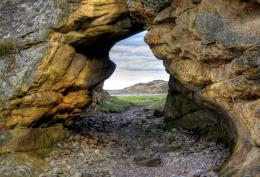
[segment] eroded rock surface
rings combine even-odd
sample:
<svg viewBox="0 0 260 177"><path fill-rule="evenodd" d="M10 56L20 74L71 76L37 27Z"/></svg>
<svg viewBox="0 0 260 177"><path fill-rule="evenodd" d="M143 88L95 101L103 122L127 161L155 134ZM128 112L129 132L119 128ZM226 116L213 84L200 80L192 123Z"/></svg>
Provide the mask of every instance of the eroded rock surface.
<svg viewBox="0 0 260 177"><path fill-rule="evenodd" d="M134 30L129 16L126 2L121 0L103 1L44 1L40 0L34 1L22 1L16 2L8 0L0 2L1 15L2 19L0 38L1 36L1 84L0 88L1 96L0 102L1 106L0 113L1 120L0 127L3 128L26 127L34 125L44 117L52 117L51 120L65 119L73 114L77 114L81 108L89 104L91 100L89 93L92 88L109 77L115 67L108 57L108 51L115 41L123 37L130 35Z"/></svg>
<svg viewBox="0 0 260 177"><path fill-rule="evenodd" d="M69 119L80 113L83 108L92 102L91 92L94 87L98 85L111 75L115 68L115 64L109 60L108 52L115 42L140 30L140 25L134 25L130 17L126 1L122 0L90 0L75 1L63 0L46 0L27 1L19 0L17 1L5 0L0 2L1 24L0 35L0 128L3 130L31 127L48 126L51 124Z"/></svg>
<svg viewBox="0 0 260 177"><path fill-rule="evenodd" d="M229 127L223 127L232 142L234 140L233 154L228 162L223 169L222 173L227 176L257 176L260 172L260 161L259 140L260 136L259 121L260 101L259 97L260 91L260 47L260 5L254 2L230 0L226 1L206 1L208 0L196 1L187 0L179 1L172 1L171 6L164 9L151 20L146 40L157 57L163 59L167 71L171 74L170 87L171 89L166 107L166 113L179 124L182 117L187 122L191 122L190 118L194 117L195 121L199 116L193 115L202 109L200 105L202 104L221 113L224 116L219 116L219 120L224 118L225 124Z"/></svg>
<svg viewBox="0 0 260 177"><path fill-rule="evenodd" d="M260 10L259 0L244 1L238 0L131 0L83 0L74 1L67 0L2 0L0 5L0 128L4 130L32 127L47 127L54 123L70 119L81 112L83 108L92 102L92 90L110 76L116 66L109 59L108 53L110 49L117 41L142 30L143 26L149 31L145 39L153 51L155 56L163 60L167 71L171 74L170 89L166 110L168 118L175 120L191 120L197 111L206 110L217 111L220 116L216 121L216 125L225 125L220 129L225 131L230 143L233 154L220 173L226 176L257 176L260 172L260 84ZM180 110L179 102L185 105L194 105L194 109ZM3 139L7 133L2 133Z"/></svg>

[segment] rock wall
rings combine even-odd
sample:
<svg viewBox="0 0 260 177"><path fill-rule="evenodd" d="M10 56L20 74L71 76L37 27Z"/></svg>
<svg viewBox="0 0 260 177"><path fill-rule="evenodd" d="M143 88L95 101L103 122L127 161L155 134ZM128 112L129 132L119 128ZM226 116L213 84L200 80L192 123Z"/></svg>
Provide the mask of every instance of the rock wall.
<svg viewBox="0 0 260 177"><path fill-rule="evenodd" d="M196 122L197 112L202 109L201 104L220 113L219 120L223 120L228 127L224 128L226 131L230 141L234 141L232 149L233 153L228 162L226 163L221 172L225 176L258 176L260 173L260 123L260 46L260 6L259 2L232 0L202 0L198 1L192 0L173 0L170 6L162 9L155 15L151 18L149 12L152 11L147 9L154 8L152 4L149 7L149 1L142 3L145 10L139 11L138 1L134 2L132 6L134 17L143 16L143 22L148 24L148 33L145 39L157 57L164 60L165 67L171 75L170 86L171 88L166 106L166 112L167 116L173 119L177 119L176 125L178 125L182 116L186 121L192 121ZM189 106L188 110L183 109L180 105Z"/></svg>
<svg viewBox="0 0 260 177"><path fill-rule="evenodd" d="M198 111L208 113L204 115L211 115L213 124L222 125L231 144L233 153L229 160L223 167L221 172L223 176L257 176L260 172L260 85L260 8L259 0L247 1L243 0L127 0L67 0L2 0L0 4L0 124L1 131L0 146L6 152L14 151L4 146L22 136L8 136L10 130L15 131L22 128L35 128L48 127L55 123L70 119L81 112L83 108L92 102L92 90L110 76L116 66L109 58L108 53L112 46L118 41L145 29L149 30L145 39L153 51L156 57L163 60L167 71L171 74L170 90L166 107L167 116L172 119L192 121ZM185 112L177 105L180 101L184 105L195 106ZM51 144L43 142L36 147L43 147Z"/></svg>
<svg viewBox="0 0 260 177"><path fill-rule="evenodd" d="M1 144L7 153L8 149L4 145L8 141L13 142L16 138L21 139L21 136L6 136L10 129L48 127L55 123L70 119L79 114L84 107L92 103L92 90L111 75L115 68L115 64L109 59L109 49L119 40L125 38L141 30L143 26L134 23L130 17L127 4L125 0L78 0L74 1L68 0L3 0L0 4L0 106L0 127L2 131L2 136L1 141L6 142ZM46 142L42 142L43 144L50 145Z"/></svg>
<svg viewBox="0 0 260 177"><path fill-rule="evenodd" d="M0 100L0 127L4 128L25 127L37 125L38 120L42 124L41 117L51 117L52 120L66 119L73 114L77 114L81 108L87 105L91 102L91 98L88 94L91 89L110 76L116 66L109 60L108 53L113 44L120 39L130 35L136 31L132 26L132 24L125 1L120 0L100 1L46 1L40 0L34 1L19 1L19 3L9 0L1 1L0 12L1 10L1 31L0 35L1 39L0 46L1 52L0 77L1 81L0 90L1 95Z"/></svg>

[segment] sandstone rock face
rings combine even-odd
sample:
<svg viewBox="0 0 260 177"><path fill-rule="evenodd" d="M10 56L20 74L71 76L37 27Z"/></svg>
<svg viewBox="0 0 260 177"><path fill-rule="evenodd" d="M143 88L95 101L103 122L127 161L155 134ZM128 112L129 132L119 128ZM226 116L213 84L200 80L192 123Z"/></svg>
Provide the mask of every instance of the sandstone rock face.
<svg viewBox="0 0 260 177"><path fill-rule="evenodd" d="M0 132L1 136L0 138L1 144L0 154L1 154L18 151L20 152L23 151L30 151L45 148L50 148L56 143L61 140L64 140L68 135L68 131L63 126L59 125L59 126L48 127L44 128L20 128L8 130L1 130Z"/></svg>
<svg viewBox="0 0 260 177"><path fill-rule="evenodd" d="M146 28L148 33L145 39L153 51L156 57L163 60L167 71L171 74L170 89L166 109L166 114L170 119L192 121L192 117L199 115L204 110L210 116L209 120L215 125L221 126L232 145L233 154L223 168L221 172L223 176L257 176L260 172L260 39L260 7L259 0L244 1L239 0L128 0L58 0L2 0L0 6L0 129L6 131L34 127L47 127L56 122L67 120L80 113L83 108L92 102L92 90L110 76L115 68L114 63L110 61L108 54L111 47L118 41ZM8 133L1 133L0 145L3 150L6 143L2 143ZM45 147L48 143L43 143L38 147ZM201 118L194 121L203 121Z"/></svg>
<svg viewBox="0 0 260 177"><path fill-rule="evenodd" d="M146 41L151 47L154 53L158 58L163 59L167 71L171 74L170 87L172 90L169 94L166 106L166 112L170 118L179 120L182 115L188 122L190 117L199 117L191 114L202 109L196 104L202 104L211 109L216 110L220 113L226 115L218 117L220 120L225 117L226 121L224 120L228 126L227 133L230 139L234 141L233 154L222 170L223 176L256 176L260 174L260 144L259 140L260 136L259 122L260 118L260 40L260 5L255 2L251 2L234 0L204 0L200 1L184 0L181 1L173 0L171 6L162 10L152 19L150 19L149 32L146 37ZM183 106L190 108L183 110Z"/></svg>
<svg viewBox="0 0 260 177"><path fill-rule="evenodd" d="M111 75L115 68L115 64L109 60L108 52L115 42L130 35L140 30L141 25L134 25L130 17L127 4L125 0L81 0L77 1L63 0L19 0L15 1L11 0L5 0L0 3L0 97L0 126L1 130L16 129L30 127L45 127L57 122L67 120L80 113L83 108L92 102L91 93L93 88L98 85ZM14 150L3 145L7 143L0 143L5 152ZM49 146L49 142L43 142L39 147ZM21 136L17 135L17 141L21 141ZM9 133L3 133L4 136Z"/></svg>
<svg viewBox="0 0 260 177"><path fill-rule="evenodd" d="M0 127L5 129L14 128L36 126L42 123L42 118L45 117L46 122L62 120L70 117L74 114L78 114L80 109L91 103L90 90L110 76L116 66L109 59L108 52L115 42L124 37L128 36L137 31L139 27L133 27L128 11L127 4L124 0L111 0L75 1L57 0L17 1L3 0L0 5L1 16L0 51L0 78L1 82L0 89Z"/></svg>

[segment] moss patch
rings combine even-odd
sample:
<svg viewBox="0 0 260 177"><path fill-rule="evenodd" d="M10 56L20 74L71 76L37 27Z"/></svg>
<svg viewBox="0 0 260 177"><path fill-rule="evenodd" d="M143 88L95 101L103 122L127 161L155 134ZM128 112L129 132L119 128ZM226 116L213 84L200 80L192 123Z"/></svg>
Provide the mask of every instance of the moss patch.
<svg viewBox="0 0 260 177"><path fill-rule="evenodd" d="M8 40L0 40L0 56L3 56L11 54L15 51L16 45L14 41Z"/></svg>
<svg viewBox="0 0 260 177"><path fill-rule="evenodd" d="M96 104L96 109L97 109L104 112L119 112L129 108L131 106L132 106L134 105L130 102L126 100L122 100L116 97L113 97L103 100Z"/></svg>

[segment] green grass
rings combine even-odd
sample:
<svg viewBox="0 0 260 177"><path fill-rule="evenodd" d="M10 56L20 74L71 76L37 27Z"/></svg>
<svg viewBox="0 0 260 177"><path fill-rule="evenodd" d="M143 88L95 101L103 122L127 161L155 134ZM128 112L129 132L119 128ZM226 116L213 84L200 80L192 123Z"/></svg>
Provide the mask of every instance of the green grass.
<svg viewBox="0 0 260 177"><path fill-rule="evenodd" d="M166 97L165 95L157 95L155 96L119 96L118 98L121 100L130 102L134 104L135 105L141 105L150 106L155 109L159 109L163 107L165 103Z"/></svg>
<svg viewBox="0 0 260 177"><path fill-rule="evenodd" d="M115 97L113 97L103 100L100 102L96 104L96 109L97 109L104 112L119 112L129 108L129 107L133 105L132 103Z"/></svg>
<svg viewBox="0 0 260 177"><path fill-rule="evenodd" d="M104 100L97 104L96 108L99 110L106 112L119 112L127 109L131 106L136 105L140 105L149 106L153 108L154 109L159 109L163 108L166 98L166 96L164 95L158 95L154 96L124 96L112 97L106 100Z"/></svg>

